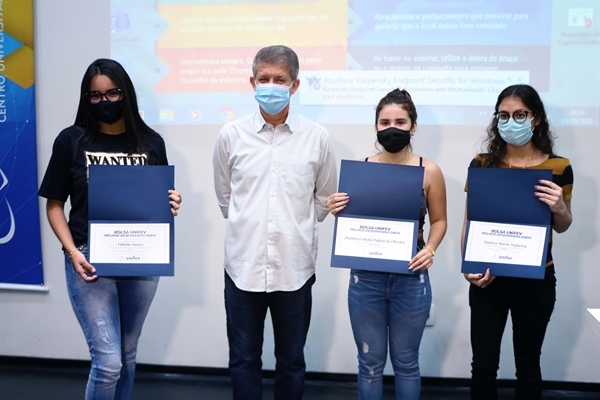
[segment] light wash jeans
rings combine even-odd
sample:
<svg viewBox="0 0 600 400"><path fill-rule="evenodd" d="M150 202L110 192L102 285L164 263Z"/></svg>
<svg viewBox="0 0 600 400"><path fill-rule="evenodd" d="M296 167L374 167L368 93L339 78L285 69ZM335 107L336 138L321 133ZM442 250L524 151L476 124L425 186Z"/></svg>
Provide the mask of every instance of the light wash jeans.
<svg viewBox="0 0 600 400"><path fill-rule="evenodd" d="M357 270L351 270L348 298L351 323L358 352L359 369L358 376L358 384L359 400L378 400L382 399L383 383L383 373L387 357L387 347L389 339L390 355L395 377L396 400L419 400L421 386L418 356L419 347L432 300L428 271L418 272L413 275Z"/></svg>
<svg viewBox="0 0 600 400"><path fill-rule="evenodd" d="M130 398L134 378L137 347L143 324L158 286L159 277L100 277L92 282L85 282L74 269L69 256L65 253L65 263L67 287L72 306L85 336L90 352L92 364L86 390L86 400L126 400ZM80 251L88 258L87 247Z"/></svg>

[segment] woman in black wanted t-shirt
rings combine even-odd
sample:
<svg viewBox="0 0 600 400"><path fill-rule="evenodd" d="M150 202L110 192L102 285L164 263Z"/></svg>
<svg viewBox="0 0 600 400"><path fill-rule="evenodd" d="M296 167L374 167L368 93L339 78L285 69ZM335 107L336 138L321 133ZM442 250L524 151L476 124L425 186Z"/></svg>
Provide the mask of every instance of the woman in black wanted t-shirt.
<svg viewBox="0 0 600 400"><path fill-rule="evenodd" d="M125 70L118 62L108 59L98 59L89 66L82 80L79 105L74 125L63 130L55 140L51 158L38 195L47 198L47 214L49 222L64 249L67 284L72 306L81 326L90 350L92 365L86 391L86 399L129 399L133 383L137 345L143 324L158 285L158 277L97 277L93 266L87 262L88 220L88 165L103 164L107 158L122 160L122 165L168 165L164 140L141 119L132 82ZM172 213L176 216L181 202L181 195L176 190L168 190ZM70 196L71 206L68 223L64 213L64 204Z"/></svg>

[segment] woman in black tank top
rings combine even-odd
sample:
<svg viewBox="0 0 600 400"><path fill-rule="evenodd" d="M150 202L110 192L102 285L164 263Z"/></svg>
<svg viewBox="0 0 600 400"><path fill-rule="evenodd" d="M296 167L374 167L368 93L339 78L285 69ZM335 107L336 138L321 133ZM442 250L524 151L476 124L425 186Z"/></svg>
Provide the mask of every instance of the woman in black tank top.
<svg viewBox="0 0 600 400"><path fill-rule="evenodd" d="M377 399L382 397L383 383L383 372L387 357L389 344L390 358L395 372L396 397L411 400L420 399L420 375L418 357L419 346L429 313L432 298L428 270L432 265L435 252L445 234L447 225L445 184L442 172L436 164L411 152L410 138L417 132L417 112L410 96L405 90L396 89L385 96L376 108L375 129L378 143L382 148L378 154L364 158L365 162L400 164L424 168L424 174L416 256L409 262L408 270L395 273L356 269L351 270L348 297L349 309L354 338L357 346L359 363L358 382L359 399ZM352 193L334 193L328 199L328 208L333 215L345 208L352 197ZM426 242L424 232L425 216L429 213L430 231ZM395 202L402 208L402 198L390 198L389 202Z"/></svg>

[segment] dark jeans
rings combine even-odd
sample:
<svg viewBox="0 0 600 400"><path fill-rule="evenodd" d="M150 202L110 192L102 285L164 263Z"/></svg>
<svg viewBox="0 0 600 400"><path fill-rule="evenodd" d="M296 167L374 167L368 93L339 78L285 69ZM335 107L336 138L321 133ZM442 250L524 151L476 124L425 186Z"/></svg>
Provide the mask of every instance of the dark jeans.
<svg viewBox="0 0 600 400"><path fill-rule="evenodd" d="M541 349L546 329L555 304L555 288L554 267L547 267L545 280L541 280L518 278L498 277L485 289L470 285L469 299L471 310L471 341L473 354L472 369L471 400L497 400L496 378L499 364L501 341L509 310L511 315L513 327L513 342L517 382L515 399L532 400L540 399L542 392L542 380L540 366Z"/></svg>
<svg viewBox="0 0 600 400"><path fill-rule="evenodd" d="M262 400L262 362L261 358L262 352L265 317L268 309L270 310L274 332L276 365L274 389L274 400L302 399L305 375L304 347L310 322L312 300L311 289L315 279L314 275L298 290L290 292L279 291L273 292L249 292L238 289L227 273L225 273L225 302L227 318L227 331L229 343L229 366L233 387L233 395L235 400Z"/></svg>

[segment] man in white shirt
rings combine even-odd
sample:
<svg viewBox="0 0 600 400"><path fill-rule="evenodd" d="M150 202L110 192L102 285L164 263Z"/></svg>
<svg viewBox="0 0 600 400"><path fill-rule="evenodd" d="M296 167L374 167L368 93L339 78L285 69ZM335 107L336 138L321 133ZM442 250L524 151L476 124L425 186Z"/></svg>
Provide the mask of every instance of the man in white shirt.
<svg viewBox="0 0 600 400"><path fill-rule="evenodd" d="M227 124L221 129L216 142L213 159L215 189L219 205L227 223L225 242L225 299L230 356L229 367L234 389L234 399L262 400L261 359L266 311L270 310L274 331L276 364L275 381L275 399L288 400L301 399L303 394L305 364L303 351L309 325L312 304L311 287L315 280L315 264L317 255L318 225L328 214L326 198L337 189L336 163L329 133L321 126L290 111L289 99L298 89L299 58L292 49L284 46L270 46L260 50L254 59L250 81L259 105L257 112Z"/></svg>

